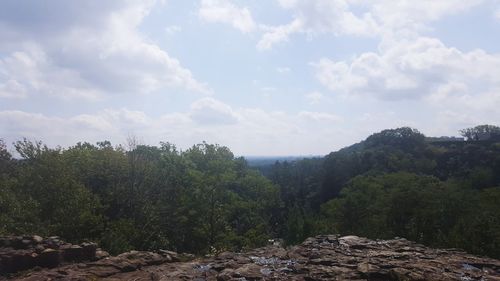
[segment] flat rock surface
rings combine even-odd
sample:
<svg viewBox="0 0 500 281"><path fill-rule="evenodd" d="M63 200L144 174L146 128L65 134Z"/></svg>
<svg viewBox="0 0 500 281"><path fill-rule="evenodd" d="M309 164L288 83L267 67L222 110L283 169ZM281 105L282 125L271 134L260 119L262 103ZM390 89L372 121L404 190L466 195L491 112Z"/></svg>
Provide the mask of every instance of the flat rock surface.
<svg viewBox="0 0 500 281"><path fill-rule="evenodd" d="M479 280L500 280L500 260L474 256L454 249L431 249L404 239L382 240L375 241L355 236L340 237L333 235L310 238L300 245L286 249L276 246L270 246L253 250L245 253L237 253L225 252L211 258L197 259L187 262L180 262L160 254L136 251L122 254L116 257L107 258L94 262L73 264L55 268L29 272L14 278L14 280L164 280L311 280Z"/></svg>
<svg viewBox="0 0 500 281"><path fill-rule="evenodd" d="M10 236L0 237L0 275L11 274L32 269L38 267L53 268L70 263L95 261L108 256L108 253L99 249L95 243L85 242L79 245L75 245L62 241L59 237L55 236L43 238L37 235L30 235L26 236Z"/></svg>

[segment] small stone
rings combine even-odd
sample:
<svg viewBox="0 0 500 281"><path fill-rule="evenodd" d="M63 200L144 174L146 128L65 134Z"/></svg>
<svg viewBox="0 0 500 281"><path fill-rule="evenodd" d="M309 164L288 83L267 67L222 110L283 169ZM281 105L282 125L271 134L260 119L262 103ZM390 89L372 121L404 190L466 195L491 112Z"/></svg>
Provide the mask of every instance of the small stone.
<svg viewBox="0 0 500 281"><path fill-rule="evenodd" d="M23 249L28 249L32 243L32 241L27 239L23 239L22 241L21 239L20 248Z"/></svg>
<svg viewBox="0 0 500 281"><path fill-rule="evenodd" d="M40 254L41 253L45 250L45 247L42 245L37 245L35 248L35 252Z"/></svg>
<svg viewBox="0 0 500 281"><path fill-rule="evenodd" d="M183 253L179 255L178 256L180 261L190 261L196 258L195 257L193 254L186 253Z"/></svg>
<svg viewBox="0 0 500 281"><path fill-rule="evenodd" d="M43 238L37 235L35 235L31 237L31 240L35 243L37 244L42 243L43 239Z"/></svg>
<svg viewBox="0 0 500 281"><path fill-rule="evenodd" d="M223 281L236 280L238 279L233 279L234 274L235 276L235 272L233 269L227 268L225 269L217 275L217 281Z"/></svg>
<svg viewBox="0 0 500 281"><path fill-rule="evenodd" d="M179 261L179 254L177 252L165 250L159 250L158 252L164 257L168 260L174 262Z"/></svg>
<svg viewBox="0 0 500 281"><path fill-rule="evenodd" d="M357 270L363 274L364 276L369 277L370 274L378 271L381 269L377 266L369 263L361 263L357 266Z"/></svg>
<svg viewBox="0 0 500 281"><path fill-rule="evenodd" d="M111 255L107 252L102 250L97 250L95 254L95 258L98 260L109 257Z"/></svg>
<svg viewBox="0 0 500 281"><path fill-rule="evenodd" d="M237 276L244 277L251 280L259 279L262 277L261 268L261 267L255 264L246 264L237 269L233 272L235 272Z"/></svg>

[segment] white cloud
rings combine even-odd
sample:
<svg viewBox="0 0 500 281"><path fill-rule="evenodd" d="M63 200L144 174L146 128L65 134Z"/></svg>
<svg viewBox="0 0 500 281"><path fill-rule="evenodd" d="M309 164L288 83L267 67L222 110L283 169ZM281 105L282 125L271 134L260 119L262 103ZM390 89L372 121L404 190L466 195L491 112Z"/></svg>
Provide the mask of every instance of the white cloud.
<svg viewBox="0 0 500 281"><path fill-rule="evenodd" d="M500 21L500 6L496 11L494 15L495 15L496 19Z"/></svg>
<svg viewBox="0 0 500 281"><path fill-rule="evenodd" d="M42 139L53 145L64 144L68 145L74 142L80 141L79 137L82 138L87 135L91 138L97 134L106 134L110 136L114 135L116 130L112 125L102 118L95 116L77 116L70 118L65 118L46 116L41 114L18 111L0 111L0 130L2 131L3 137L12 142L22 137Z"/></svg>
<svg viewBox="0 0 500 281"><path fill-rule="evenodd" d="M107 133L111 136L116 133L116 129L110 121L104 115L99 116L97 115L84 114L75 116L66 121L62 121L58 118L52 117L48 121L53 123L60 127L74 127L78 128L83 131L92 132L96 132ZM40 135L35 134L34 137L40 137Z"/></svg>
<svg viewBox="0 0 500 281"><path fill-rule="evenodd" d="M340 117L332 114L321 112L320 112L301 111L300 113L299 111L299 117L315 121L338 122L344 120Z"/></svg>
<svg viewBox="0 0 500 281"><path fill-rule="evenodd" d="M436 21L446 16L463 12L484 2L484 0L444 0L440 1L428 0L417 1L405 0L398 1L396 5L392 0L379 0L372 3L369 8L371 13L376 20L382 31L387 35L387 33L397 34L405 36L412 35L429 28L428 23Z"/></svg>
<svg viewBox="0 0 500 281"><path fill-rule="evenodd" d="M77 70L59 67L53 64L51 60L39 46L35 45L25 46L25 51L16 51L7 56L0 58L0 71L5 74L0 77L0 85L2 80L6 81L0 90L4 94L0 96L7 97L19 97L23 98L34 92L53 96L57 96L68 99L77 97L92 100L98 99L102 94L102 92L92 87L88 82L83 79Z"/></svg>
<svg viewBox="0 0 500 281"><path fill-rule="evenodd" d="M138 30L143 18L148 14L156 1L93 1L80 2L52 0L34 4L28 1L0 2L0 41L9 43L0 45L0 86L17 81L16 89L25 89L25 95L39 94L70 98L76 97L95 100L110 94L129 93L146 93L172 87L179 87L198 92L209 93L210 91L205 84L199 82L193 77L192 73L158 46L145 39ZM20 96L12 87L2 86L2 96Z"/></svg>
<svg viewBox="0 0 500 281"><path fill-rule="evenodd" d="M484 2L486 0L443 0L439 1L431 0L414 1L410 0L401 0L396 2L390 0L277 0L283 9L291 10L293 14L293 20L289 23L273 26L263 26L265 32L256 47L260 50L267 50L272 48L274 44L288 41L292 34L305 34L309 37L326 33L338 36L343 35L350 35L370 37L377 36L385 38L414 38L424 31L429 29L429 23L440 19L448 15L459 13L467 10Z"/></svg>
<svg viewBox="0 0 500 281"><path fill-rule="evenodd" d="M194 102L188 110L170 113L154 117L143 112L126 109L108 109L89 114L83 114L65 118L20 111L0 111L0 132L8 144L22 137L42 140L52 146L59 145L68 146L80 141L94 142L104 140L111 140L114 144L125 143L128 136L133 135L145 140L147 144L157 144L161 141L169 141L183 149L202 141L226 145L238 155L277 155L324 154L361 140L373 133L384 129L405 126L416 127L426 134L437 135L455 135L459 129L500 119L497 108L500 101L500 95L496 94L496 106L483 107L484 100L477 101L473 98L466 100L472 104L467 106L469 113L458 107L461 103L433 107L429 106L422 116L416 119L403 117L400 113L388 109L382 112L375 103L376 110L348 117L339 116L331 112L300 111L296 113L291 113L253 108L235 108L214 98L203 98Z"/></svg>
<svg viewBox="0 0 500 281"><path fill-rule="evenodd" d="M209 125L222 125L233 124L238 121L238 116L235 114L230 106L212 98L205 98L199 100L195 102L191 105L191 110L190 117L195 121L200 124Z"/></svg>
<svg viewBox="0 0 500 281"><path fill-rule="evenodd" d="M203 98L194 102L187 111L170 113L157 117L149 116L143 112L124 109L108 109L89 114L83 114L64 118L20 111L0 111L0 130L4 139L9 143L24 137L40 139L52 146L57 145L69 146L79 141L93 142L110 139L114 144L123 143L130 134L145 140L150 144L156 144L160 141L169 141L186 148L203 140L229 146L236 154L272 155L304 154L304 147L310 147L310 154L326 153L336 148L330 141L340 130L332 125L338 126L343 123L342 118L331 113L303 111L295 114L251 108L234 108L218 100L211 98Z"/></svg>
<svg viewBox="0 0 500 281"><path fill-rule="evenodd" d="M292 34L302 34L310 38L324 34L331 34L335 36L350 35L368 37L378 37L387 39L415 38L431 28L429 24L450 15L461 13L490 0L424 0L420 1L400 0L395 3L393 0L277 0L281 8L290 11L292 19L288 22L272 25L268 25L264 23L256 23L247 7L239 7L229 0L201 0L201 5L198 14L200 18L208 22L226 23L243 32L261 31L263 33L256 46L258 50L269 50L276 44L289 41Z"/></svg>
<svg viewBox="0 0 500 281"><path fill-rule="evenodd" d="M267 30L257 44L257 49L263 51L261 50L266 50L271 49L274 44L288 41L291 34L299 32L302 28L303 23L300 19L296 19L288 24L277 26L268 27L264 27L265 30Z"/></svg>
<svg viewBox="0 0 500 281"><path fill-rule="evenodd" d="M231 24L234 28L246 33L254 31L257 27L255 22L252 17L250 10L246 7L241 8L234 5L231 1L227 0L201 0L201 6L198 13L200 18L208 22L221 23Z"/></svg>
<svg viewBox="0 0 500 281"><path fill-rule="evenodd" d="M370 52L361 54L350 61L335 61L325 58L313 64L317 71L316 76L321 83L333 92L347 96L360 95L390 100L417 99L424 97L458 98L465 95L475 96L485 93L494 88L500 87L500 54L488 54L481 50L476 50L469 52L463 52L457 49L446 47L439 39L421 37L414 41L401 41L376 53Z"/></svg>
<svg viewBox="0 0 500 281"><path fill-rule="evenodd" d="M228 0L201 1L196 15L201 21L227 24L257 40L258 50L268 50L279 44L303 36L312 39L318 36L370 36L381 41L377 49L347 58L335 49L330 50L337 58L321 57L323 48L312 48L307 44L298 52L293 48L284 53L269 57L269 65L280 66L271 70L285 78L303 78L299 91L316 88L295 69L291 70L286 59L299 60L316 55L312 64L317 78L326 89L321 92L310 92L302 96L290 95L288 102L280 104L264 99L255 102L265 105L267 109L238 107L210 97L198 99L185 110L160 115L159 108L170 108L186 102L182 98L170 104L165 100L146 101L140 106L148 109L148 113L130 110L139 99L122 98L121 94L161 92L173 88L205 93L212 92L206 85L199 82L190 71L152 40L164 41L166 35L181 31L178 25L166 26L158 38L148 24L141 26L141 22L150 12L157 1L119 0L77 2L58 0L38 2L19 0L0 2L0 98L7 101L0 112L0 136L13 140L23 136L40 138L52 144L70 145L77 141L110 139L115 143L124 141L128 135L134 134L152 143L162 140L170 141L186 147L203 140L227 145L237 153L260 154L278 154L325 153L360 140L375 131L398 126L415 126L424 132L438 135L456 133L458 129L483 123L494 123L500 121L500 55L479 50L465 51L444 45L440 40L428 37L434 23L447 16L463 12L489 0L423 0L418 2L407 0L277 0L285 12L272 20L289 19L269 25L256 23L249 8ZM253 87L258 97L268 97L277 89L260 68L254 73ZM77 111L85 114L66 115L76 108L68 103L57 101L42 102L46 96L103 101L92 105L92 113L79 107ZM308 103L318 109L339 109L346 116L331 112L304 111ZM296 112L279 112L298 105L304 106ZM46 115L27 112L32 109L43 111ZM200 46L194 46L192 52L199 53ZM227 94L222 86L220 96ZM332 91L336 97L332 98L327 91ZM112 104L117 104L118 108L108 108ZM14 98L27 98L20 102ZM69 106L62 111L60 105ZM239 74L235 70L229 76Z"/></svg>
<svg viewBox="0 0 500 281"><path fill-rule="evenodd" d="M291 34L298 33L302 33L310 36L314 36L319 34L330 33L337 35L345 34L352 35L357 35L372 36L378 34L377 25L370 13L365 13L361 15L357 15L351 11L351 4L346 0L278 0L282 7L293 11L293 20L286 24L274 26L264 26L265 33L257 44L257 49L262 50L267 50L272 48L274 44L288 41Z"/></svg>
<svg viewBox="0 0 500 281"><path fill-rule="evenodd" d="M306 98L309 102L309 104L314 105L319 104L323 101L325 100L325 96L321 93L316 91L312 92L311 92L305 95Z"/></svg>
<svg viewBox="0 0 500 281"><path fill-rule="evenodd" d="M366 13L358 15L353 12L352 8L358 5L360 1L337 0L299 0L295 1L285 1L286 3L283 7L287 9L292 9L296 18L302 22L302 31L309 34L333 33L336 34L366 35L372 35L377 31L377 27L370 13ZM283 6L283 1L280 2Z"/></svg>
<svg viewBox="0 0 500 281"><path fill-rule="evenodd" d="M26 97L27 93L26 87L24 86L16 80L11 79L6 81L2 83L0 83L0 97L7 98L22 98Z"/></svg>
<svg viewBox="0 0 500 281"><path fill-rule="evenodd" d="M299 0L278 0L279 4L284 8L288 9L293 7L296 6Z"/></svg>
<svg viewBox="0 0 500 281"><path fill-rule="evenodd" d="M368 109L366 121L356 129L362 131L368 128L375 131L384 128L402 126L413 126L430 135L456 135L458 130L472 125L497 123L500 118L500 54L490 54L480 49L466 52L446 46L439 40L434 38L420 37L415 40L394 41L392 45L386 45L377 52L369 52L361 54L348 61L334 61L324 58L312 64L316 70L316 77L323 85L334 93L357 106L365 105ZM376 118L377 112L394 109L398 112L391 117Z"/></svg>

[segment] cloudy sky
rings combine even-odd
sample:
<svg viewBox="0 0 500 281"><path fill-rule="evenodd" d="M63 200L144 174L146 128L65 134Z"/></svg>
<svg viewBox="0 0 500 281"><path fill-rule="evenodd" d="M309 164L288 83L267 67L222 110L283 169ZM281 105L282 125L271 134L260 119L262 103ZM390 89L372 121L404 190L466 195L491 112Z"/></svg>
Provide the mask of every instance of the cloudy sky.
<svg viewBox="0 0 500 281"><path fill-rule="evenodd" d="M9 143L24 137L41 140L50 145L71 145L79 141L109 140L116 144L125 142L128 136L134 136L147 145L167 140L183 149L202 141L227 145L238 155L297 155L324 154L361 140L380 129L411 125L427 135L456 135L460 128L486 123L500 125L500 0L271 0L267 1L211 0L192 1L180 0L106 0L69 1L65 0L28 1L24 0L2 0L0 4L0 137Z"/></svg>

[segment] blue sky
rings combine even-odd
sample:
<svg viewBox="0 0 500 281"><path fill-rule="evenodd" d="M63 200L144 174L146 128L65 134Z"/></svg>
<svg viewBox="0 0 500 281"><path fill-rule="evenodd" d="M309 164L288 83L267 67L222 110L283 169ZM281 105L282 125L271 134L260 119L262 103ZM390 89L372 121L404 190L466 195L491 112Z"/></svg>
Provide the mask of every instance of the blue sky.
<svg viewBox="0 0 500 281"><path fill-rule="evenodd" d="M500 124L500 0L373 0L292 0L246 1L215 0L79 1L51 0L44 1L6 0L0 2L0 137L9 143L24 137L41 140L50 145L71 145L79 141L111 140L115 144L124 143L132 135L147 145L166 140L183 148L205 141L228 146L238 155L295 155L324 154L361 140L370 134L386 128L412 126L429 135L456 135L459 129L480 124Z"/></svg>

